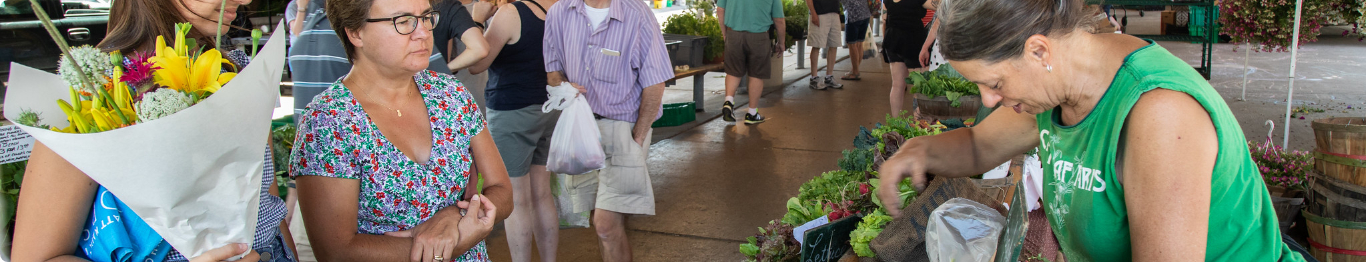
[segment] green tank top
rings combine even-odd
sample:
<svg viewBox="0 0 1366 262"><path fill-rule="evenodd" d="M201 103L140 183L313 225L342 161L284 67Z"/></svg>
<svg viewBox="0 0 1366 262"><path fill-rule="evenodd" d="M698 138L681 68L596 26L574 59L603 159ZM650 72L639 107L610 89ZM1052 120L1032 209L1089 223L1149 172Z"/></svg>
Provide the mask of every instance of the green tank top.
<svg viewBox="0 0 1366 262"><path fill-rule="evenodd" d="M1160 88L1183 92L1195 98L1209 114L1217 130L1219 150L1212 178L1211 199L1206 255L1205 261L1303 261L1302 257L1283 243L1269 194L1249 153L1243 131L1221 96L1190 66L1150 40L1150 44L1131 53L1117 73L1114 80L1093 111L1074 126L1061 126L1059 109L1051 109L1036 117L1040 133L1039 157L1043 162L1044 200L1049 221L1068 261L1130 261L1132 257L1129 222L1123 187L1115 175L1125 119L1142 94L1156 88Z"/></svg>

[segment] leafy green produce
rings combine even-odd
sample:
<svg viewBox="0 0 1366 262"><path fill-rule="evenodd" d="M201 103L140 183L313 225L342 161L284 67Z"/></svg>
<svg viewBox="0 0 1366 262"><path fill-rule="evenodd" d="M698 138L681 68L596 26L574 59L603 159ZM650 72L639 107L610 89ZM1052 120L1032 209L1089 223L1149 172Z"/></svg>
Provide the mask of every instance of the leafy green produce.
<svg viewBox="0 0 1366 262"><path fill-rule="evenodd" d="M698 12L685 12L671 16L664 21L662 32L668 34L690 35L697 36L704 36L708 38L708 44L704 48L704 53L705 59L714 59L723 55L724 51L724 42L722 39L722 33L719 20L710 13Z"/></svg>
<svg viewBox="0 0 1366 262"><path fill-rule="evenodd" d="M740 252L746 256L746 261L767 262L775 262L798 261L800 257L800 245L793 237L793 227L771 220L767 226L758 228L760 233L758 235L747 238L747 243L740 245Z"/></svg>
<svg viewBox="0 0 1366 262"><path fill-rule="evenodd" d="M920 73L913 73L909 74L906 80L907 84L912 84L912 92L918 93L931 97L936 97L945 96L952 102L951 106L958 107L961 103L958 98L969 95L981 95L977 85L967 80L949 66L945 65L933 71Z"/></svg>
<svg viewBox="0 0 1366 262"><path fill-rule="evenodd" d="M781 220L782 223L793 226L798 226L810 221L826 215L831 212L822 201L814 200L803 200L793 197L788 200L787 205L788 211Z"/></svg>
<svg viewBox="0 0 1366 262"><path fill-rule="evenodd" d="M893 219L882 209L880 208L873 211L871 214L864 216L857 226L855 230L851 232L850 242L856 254L861 257L875 257L875 255L869 247L869 243L881 233L885 227Z"/></svg>

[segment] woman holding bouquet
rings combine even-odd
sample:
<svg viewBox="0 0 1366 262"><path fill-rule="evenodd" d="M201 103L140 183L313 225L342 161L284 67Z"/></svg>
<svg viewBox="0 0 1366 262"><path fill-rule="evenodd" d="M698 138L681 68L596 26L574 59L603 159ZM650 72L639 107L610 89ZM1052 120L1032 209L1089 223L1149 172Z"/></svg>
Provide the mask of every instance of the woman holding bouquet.
<svg viewBox="0 0 1366 262"><path fill-rule="evenodd" d="M511 214L512 196L508 175L480 111L465 87L451 75L425 70L433 46L432 31L440 15L427 0L329 0L325 9L353 66L349 74L320 94L303 111L291 163L297 182L301 209L311 244L319 261L488 261L483 241L496 223ZM475 173L483 177L482 191L477 185Z"/></svg>
<svg viewBox="0 0 1366 262"><path fill-rule="evenodd" d="M91 254L85 245L79 245L83 232L92 231L88 226L99 184L54 151L40 143L35 143L29 162L17 211L12 258L16 261L77 261L110 259L99 254ZM236 17L236 8L250 3L250 0L180 0L120 0L114 2L110 15L107 36L97 47L105 52L118 51L128 56L154 53L157 37L161 36L168 40L175 39L175 23L190 23L193 29L187 37L202 43L213 43L215 34L230 31L230 26L219 23L217 17L229 22ZM246 253L242 261L293 261L292 244L285 241L290 238L281 223L285 212L284 202L268 189L274 188L274 171L269 150L262 155L265 161L260 190L261 194L254 239L249 253L246 243L227 244L190 260L173 250L163 256L145 257L152 261L219 261ZM238 68L246 67L245 53L235 50L224 55ZM120 214L126 218L132 214Z"/></svg>

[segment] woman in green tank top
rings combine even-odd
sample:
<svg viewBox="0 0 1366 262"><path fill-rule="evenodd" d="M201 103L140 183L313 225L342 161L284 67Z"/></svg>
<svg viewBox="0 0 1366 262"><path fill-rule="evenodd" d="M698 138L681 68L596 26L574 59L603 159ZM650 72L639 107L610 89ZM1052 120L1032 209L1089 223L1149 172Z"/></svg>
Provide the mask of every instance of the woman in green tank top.
<svg viewBox="0 0 1366 262"><path fill-rule="evenodd" d="M951 177L963 177L982 173L1013 157L1037 147L1044 171L1043 207L1067 261L1305 261L1307 257L1283 241L1266 187L1251 157L1237 121L1219 94L1190 66L1153 42L1126 35L1089 33L1093 12L1080 0L946 0L938 13L942 53L959 72L980 87L984 103L997 108L982 125L909 140L880 170L884 189L895 189L896 182L908 178L923 187L927 173ZM894 190L879 193L888 205L898 204Z"/></svg>

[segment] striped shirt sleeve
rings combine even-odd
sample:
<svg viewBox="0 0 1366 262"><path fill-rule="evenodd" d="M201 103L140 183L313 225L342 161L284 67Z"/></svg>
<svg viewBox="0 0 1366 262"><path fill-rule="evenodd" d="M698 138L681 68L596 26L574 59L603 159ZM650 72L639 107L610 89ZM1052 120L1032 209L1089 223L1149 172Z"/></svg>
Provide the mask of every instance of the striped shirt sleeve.
<svg viewBox="0 0 1366 262"><path fill-rule="evenodd" d="M559 72L564 71L564 67L562 63L563 57L561 33L563 21L561 21L563 16L561 13L568 10L562 7L556 7L551 7L549 11L546 15L546 20L543 36L546 41L543 42L543 55L546 72Z"/></svg>
<svg viewBox="0 0 1366 262"><path fill-rule="evenodd" d="M671 79L674 75L670 59L664 44L661 33L659 33L659 24L654 16L645 15L640 17L648 21L647 23L639 23L642 27L636 32L648 32L643 34L642 41L635 41L634 44L638 46L633 49L638 50L636 59L638 64L634 67L638 69L637 82L636 84L642 88L647 88L653 85L659 84Z"/></svg>

